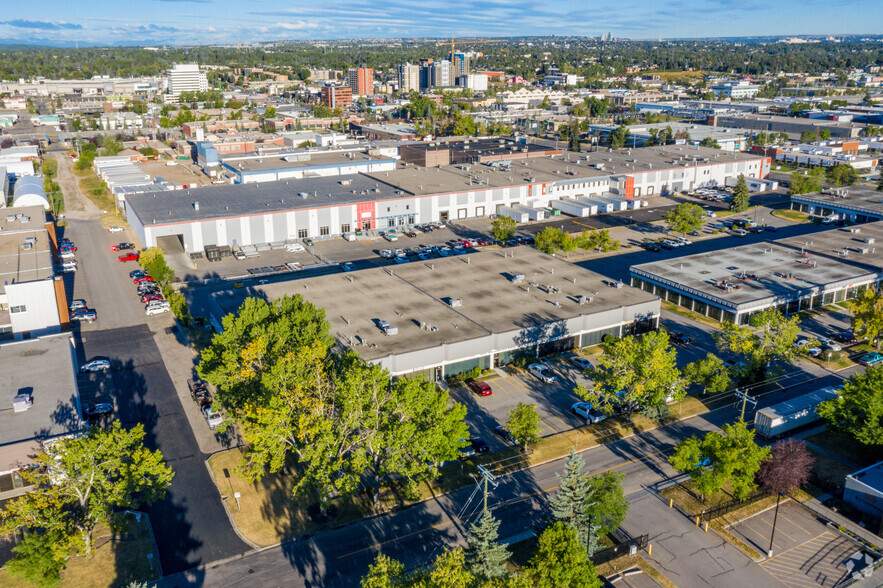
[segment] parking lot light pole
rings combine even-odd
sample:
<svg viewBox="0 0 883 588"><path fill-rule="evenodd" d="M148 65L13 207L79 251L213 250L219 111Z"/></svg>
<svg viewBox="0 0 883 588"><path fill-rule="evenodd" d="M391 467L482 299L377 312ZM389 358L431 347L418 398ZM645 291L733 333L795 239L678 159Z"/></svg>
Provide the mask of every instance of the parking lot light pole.
<svg viewBox="0 0 883 588"><path fill-rule="evenodd" d="M777 500L773 524L772 528L770 545L767 553L767 557L771 559L773 552L773 543L775 532L780 501L781 497L781 493L777 493Z"/></svg>

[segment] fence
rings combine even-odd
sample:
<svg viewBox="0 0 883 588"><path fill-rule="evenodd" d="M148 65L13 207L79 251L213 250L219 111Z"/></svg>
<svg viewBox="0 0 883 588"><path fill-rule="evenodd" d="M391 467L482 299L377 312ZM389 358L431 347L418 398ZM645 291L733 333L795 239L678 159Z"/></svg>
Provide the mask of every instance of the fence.
<svg viewBox="0 0 883 588"><path fill-rule="evenodd" d="M590 557L594 565L599 565L606 563L624 555L631 555L646 547L649 536L647 534L628 540L622 543L598 552Z"/></svg>
<svg viewBox="0 0 883 588"><path fill-rule="evenodd" d="M713 520L745 506L752 504L768 496L769 493L761 491L751 495L744 500L734 499L710 509L703 510L700 515L700 519L705 522L709 522Z"/></svg>

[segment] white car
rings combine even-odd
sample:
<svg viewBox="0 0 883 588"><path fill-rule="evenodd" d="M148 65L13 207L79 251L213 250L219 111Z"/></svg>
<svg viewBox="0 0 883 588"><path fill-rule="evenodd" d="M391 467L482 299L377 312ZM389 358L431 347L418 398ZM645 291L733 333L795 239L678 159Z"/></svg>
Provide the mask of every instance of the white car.
<svg viewBox="0 0 883 588"><path fill-rule="evenodd" d="M689 240L684 237L679 237L675 240L683 245L691 245L692 243L693 242Z"/></svg>
<svg viewBox="0 0 883 588"><path fill-rule="evenodd" d="M62 251L58 256L62 259L74 259L75 255L73 251Z"/></svg>
<svg viewBox="0 0 883 588"><path fill-rule="evenodd" d="M536 363L538 364L532 364L528 366L528 371L533 375L545 383L550 384L556 382L557 378L545 365Z"/></svg>
<svg viewBox="0 0 883 588"><path fill-rule="evenodd" d="M222 424L224 419L219 410L213 404L202 407L202 412L210 428L213 430Z"/></svg>
<svg viewBox="0 0 883 588"><path fill-rule="evenodd" d="M807 339L799 339L794 345L795 348L808 354L814 357L819 356L822 352L821 347L816 344L811 345L811 341Z"/></svg>
<svg viewBox="0 0 883 588"><path fill-rule="evenodd" d="M293 243L286 245L287 252L293 252L291 253L300 252L304 252L306 251L304 247L300 244L298 243Z"/></svg>
<svg viewBox="0 0 883 588"><path fill-rule="evenodd" d="M118 226L112 226L108 228L108 231L112 233L117 233L122 232L124 231L124 227Z"/></svg>
<svg viewBox="0 0 883 588"><path fill-rule="evenodd" d="M583 357L575 355L570 357L570 361L575 365L582 370L590 369L592 366L589 360Z"/></svg>
<svg viewBox="0 0 883 588"><path fill-rule="evenodd" d="M820 344L829 349L833 351L842 351L842 346L836 342L829 338L821 336L814 337Z"/></svg>
<svg viewBox="0 0 883 588"><path fill-rule="evenodd" d="M146 309L146 315L150 316L165 313L170 311L170 306L148 306Z"/></svg>
<svg viewBox="0 0 883 588"><path fill-rule="evenodd" d="M598 423L606 419L608 417L603 413L594 409L591 403L585 402L577 402L572 405L571 412L575 415L582 417L589 423Z"/></svg>
<svg viewBox="0 0 883 588"><path fill-rule="evenodd" d="M434 221L436 222L431 223L431 225L438 229L444 229L447 227L446 226L443 222L439 221Z"/></svg>
<svg viewBox="0 0 883 588"><path fill-rule="evenodd" d="M716 213L713 211L709 210L705 210L704 212L706 217L712 218L716 218Z"/></svg>

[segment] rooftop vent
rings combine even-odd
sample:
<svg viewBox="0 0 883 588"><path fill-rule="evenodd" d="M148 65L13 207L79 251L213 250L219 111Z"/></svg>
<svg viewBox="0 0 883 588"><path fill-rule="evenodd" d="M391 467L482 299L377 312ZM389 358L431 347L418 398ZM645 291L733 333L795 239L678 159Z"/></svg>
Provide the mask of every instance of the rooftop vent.
<svg viewBox="0 0 883 588"><path fill-rule="evenodd" d="M193 203L193 206L194 210L198 211L200 210L200 206L198 201L197 201Z"/></svg>
<svg viewBox="0 0 883 588"><path fill-rule="evenodd" d="M523 273L515 273L510 279L512 282L518 284L523 282L525 277Z"/></svg>

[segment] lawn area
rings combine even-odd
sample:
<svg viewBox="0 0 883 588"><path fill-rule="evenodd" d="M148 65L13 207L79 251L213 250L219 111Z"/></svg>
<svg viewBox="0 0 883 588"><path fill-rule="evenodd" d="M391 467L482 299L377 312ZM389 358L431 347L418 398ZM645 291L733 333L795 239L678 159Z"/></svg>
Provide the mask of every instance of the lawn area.
<svg viewBox="0 0 883 588"><path fill-rule="evenodd" d="M668 311L715 328L720 328L720 323L710 318L684 308L667 301L661 301L662 308Z"/></svg>
<svg viewBox="0 0 883 588"><path fill-rule="evenodd" d="M271 474L253 484L236 474L244 456L244 449L237 448L213 454L207 461L216 484L240 532L253 543L264 546L315 532L319 530L388 511L393 508L413 504L396 488L383 488L377 512L365 494L333 501L337 516L326 522L316 522L306 511L317 501L314 494L293 498L292 491L297 478L294 473ZM687 397L682 401L669 406L671 416L661 423L635 413L629 422L623 417L612 418L595 425L590 425L543 438L526 453L514 447L468 460L447 462L441 466L439 479L418 485L419 501L452 491L475 482L469 474L476 474L478 464L486 465L497 475L516 471L566 456L574 446L578 451L658 427L663 424L709 411L705 403L696 397ZM239 507L232 496L240 492Z"/></svg>
<svg viewBox="0 0 883 588"><path fill-rule="evenodd" d="M797 223L802 223L809 222L811 217L807 214L802 212L789 209L776 209L771 212L772 215L777 217Z"/></svg>
<svg viewBox="0 0 883 588"><path fill-rule="evenodd" d="M158 554L154 550L146 517L142 517L139 523L133 515L128 515L129 525L127 531L114 535L107 526L95 530L96 551L92 558L73 556L62 574L61 586L65 588L90 588L126 586L133 582L149 582L159 578L157 567ZM5 568L0 570L0 586L7 588L31 588L35 585L10 574ZM152 560L148 559L147 554L153 554Z"/></svg>
<svg viewBox="0 0 883 588"><path fill-rule="evenodd" d="M107 228L113 226L127 226L128 224L125 218L120 214L113 213L115 214L107 214L101 217L101 222L103 227Z"/></svg>

